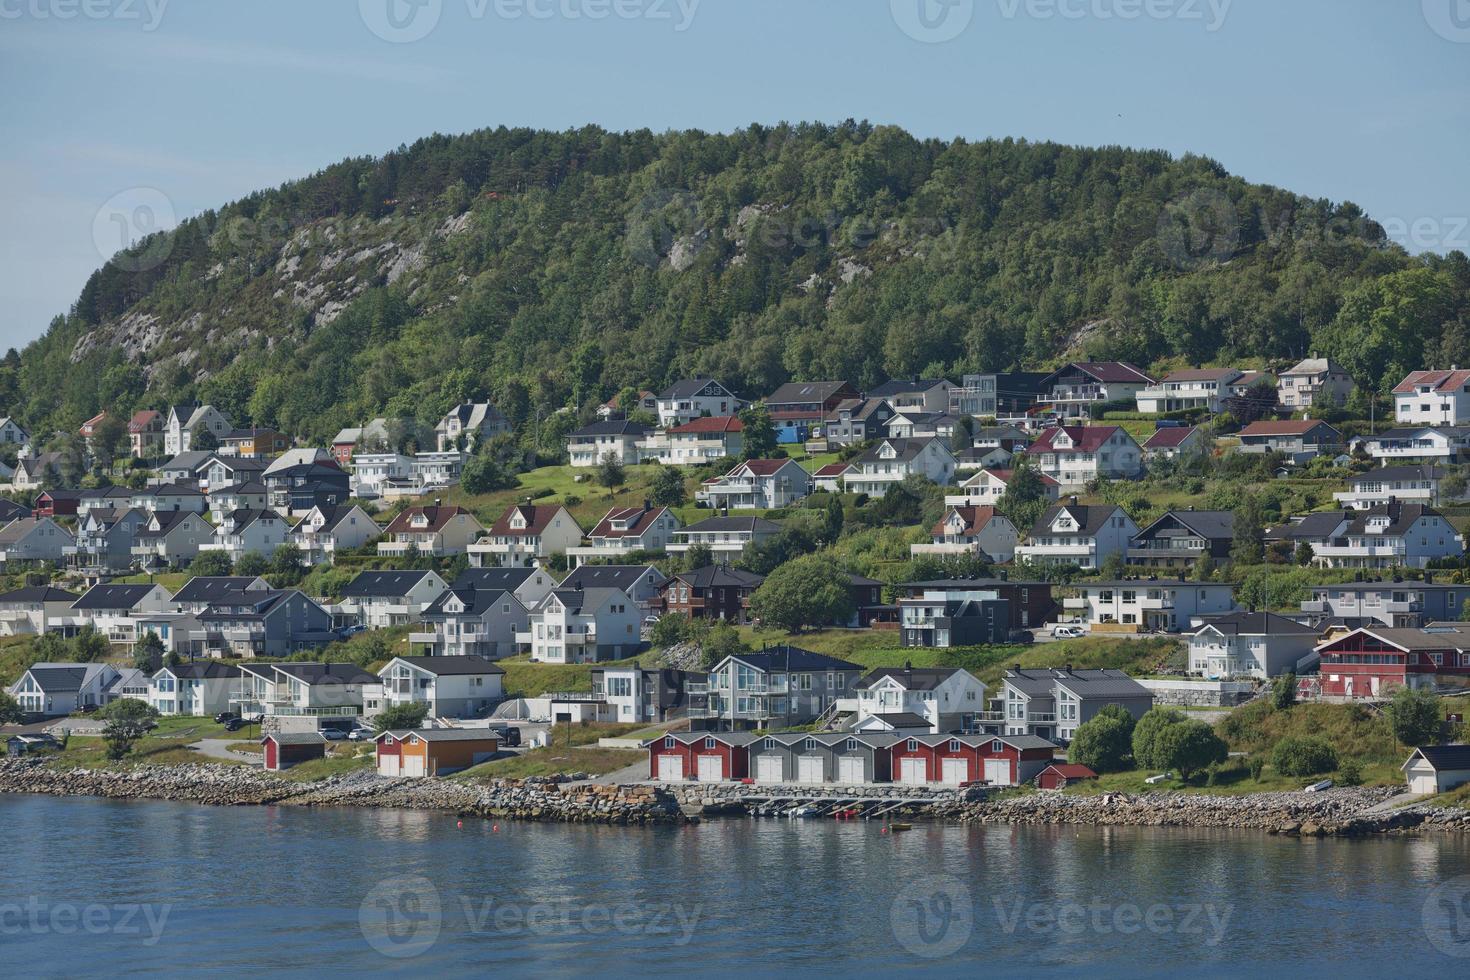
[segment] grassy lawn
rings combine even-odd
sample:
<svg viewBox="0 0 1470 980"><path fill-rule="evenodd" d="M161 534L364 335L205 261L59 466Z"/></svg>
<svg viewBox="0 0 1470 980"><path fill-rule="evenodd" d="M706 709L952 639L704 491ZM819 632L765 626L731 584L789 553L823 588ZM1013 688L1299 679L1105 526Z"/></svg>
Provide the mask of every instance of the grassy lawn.
<svg viewBox="0 0 1470 980"><path fill-rule="evenodd" d="M1233 758L1218 770L1214 784L1208 784L1205 774L1195 774L1187 785L1176 778L1152 785L1144 781L1155 772L1143 770L1104 774L1096 780L1089 780L1068 788L1065 792L1077 795L1094 795L1104 792L1139 794L1151 792L1178 792L1211 795L1243 795L1266 792L1296 792L1323 778L1335 778L1337 773L1330 773L1315 777L1291 777L1278 774L1268 765L1263 771L1260 781L1252 779L1243 759ZM1381 763L1365 767L1362 773L1364 786L1402 785L1402 776L1394 765Z"/></svg>
<svg viewBox="0 0 1470 980"><path fill-rule="evenodd" d="M487 528L511 505L523 502L529 494L550 490L549 494L533 501L538 505L565 503L568 496L580 498L580 502L567 508L584 529L590 529L611 506L628 507L640 506L651 490L653 476L659 468L654 466L630 466L625 468L626 484L610 497L607 489L595 483L596 469L565 466L547 466L520 474L517 488L480 495L470 495L455 487L442 494L445 503L463 506L472 511ZM687 483L692 499L694 482L691 478Z"/></svg>
<svg viewBox="0 0 1470 980"><path fill-rule="evenodd" d="M552 747L582 746L595 745L600 738L625 737L644 728L643 723L581 723L569 725L565 724L553 725L550 732Z"/></svg>
<svg viewBox="0 0 1470 980"><path fill-rule="evenodd" d="M199 764L226 765L249 765L245 760L226 760L206 756L185 746L193 740L151 735L134 744L128 756L116 763L107 759L105 742L99 737L73 736L67 740L67 748L54 757L60 766L90 769L125 769L144 764L169 765Z"/></svg>
<svg viewBox="0 0 1470 980"><path fill-rule="evenodd" d="M229 743L228 748L233 751L254 754L263 754L263 747L259 742L251 741L238 741Z"/></svg>
<svg viewBox="0 0 1470 980"><path fill-rule="evenodd" d="M20 677L36 660L32 648L32 638L28 636L9 636L0 638L0 686L8 686L16 682Z"/></svg>
<svg viewBox="0 0 1470 980"><path fill-rule="evenodd" d="M514 757L494 760L456 774L451 779L486 779L519 778L581 772L599 775L625 768L647 758L647 754L641 750L589 748L567 748L560 745L535 749Z"/></svg>
<svg viewBox="0 0 1470 980"><path fill-rule="evenodd" d="M138 574L114 579L112 584L161 584L172 594L178 592L191 576L186 572L178 572L176 573Z"/></svg>
<svg viewBox="0 0 1470 980"><path fill-rule="evenodd" d="M301 763L290 768L279 774L281 778L294 782L314 782L338 775L346 774L374 766L374 754L370 751L360 756L355 754L359 746L342 747L338 746L330 746L326 758Z"/></svg>

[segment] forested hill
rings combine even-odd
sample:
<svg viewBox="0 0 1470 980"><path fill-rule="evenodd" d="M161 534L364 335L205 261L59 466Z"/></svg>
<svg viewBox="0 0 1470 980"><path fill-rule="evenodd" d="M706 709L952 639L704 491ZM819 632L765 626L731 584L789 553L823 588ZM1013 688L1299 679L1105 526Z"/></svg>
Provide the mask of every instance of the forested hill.
<svg viewBox="0 0 1470 980"><path fill-rule="evenodd" d="M70 314L0 369L0 414L14 414L34 430L70 429L103 408L124 412L197 396L217 404L234 418L318 438L377 414L433 417L467 396L491 397L514 422L600 401L628 385L656 387L679 376L712 375L751 395L793 378L846 378L861 386L888 377L1042 366L1080 355L1155 365L1233 361L1259 366L1323 352L1337 357L1365 384L1391 384L1410 368L1470 364L1470 265L1464 256L1409 258L1360 209L1244 182L1205 158L1174 159L1162 152L1010 142L919 141L899 128L854 124L753 127L734 133L487 130L457 137L433 136L379 158L348 159L310 177L203 214L113 260L91 277Z"/></svg>

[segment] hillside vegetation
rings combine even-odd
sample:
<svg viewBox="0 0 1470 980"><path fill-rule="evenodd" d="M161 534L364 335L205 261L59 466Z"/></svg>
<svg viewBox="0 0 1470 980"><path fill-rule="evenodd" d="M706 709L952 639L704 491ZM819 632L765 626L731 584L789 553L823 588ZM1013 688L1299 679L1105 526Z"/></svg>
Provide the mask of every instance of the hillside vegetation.
<svg viewBox="0 0 1470 980"><path fill-rule="evenodd" d="M1364 383L1382 387L1411 367L1470 363L1470 265L1463 256L1410 258L1357 208L1246 183L1207 159L1111 147L1091 149L1013 141L917 140L900 128L853 123L755 126L732 133L493 130L426 138L377 158L357 158L198 216L121 254L92 276L72 309L39 340L0 363L0 408L37 431L71 429L103 408L122 412L200 396L232 416L319 440L376 414L431 419L466 397L491 397L516 426L525 448L553 454L578 413L629 385L657 387L679 376L711 375L756 396L791 378L845 378L862 387L888 377L1050 365L1069 355L1127 359L1149 366L1230 360L1262 367L1317 352L1335 355Z"/></svg>

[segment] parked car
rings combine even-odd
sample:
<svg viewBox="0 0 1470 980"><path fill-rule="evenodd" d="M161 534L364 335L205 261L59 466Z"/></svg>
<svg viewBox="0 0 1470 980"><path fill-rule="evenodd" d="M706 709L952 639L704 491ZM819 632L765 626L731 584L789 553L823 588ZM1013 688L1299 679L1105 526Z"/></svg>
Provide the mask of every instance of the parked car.
<svg viewBox="0 0 1470 980"><path fill-rule="evenodd" d="M342 627L336 631L339 636L344 638L352 636L364 631L368 628L362 624L355 624Z"/></svg>
<svg viewBox="0 0 1470 980"><path fill-rule="evenodd" d="M377 733L373 728L360 726L355 728L347 734L347 738L352 741L371 741L376 737Z"/></svg>
<svg viewBox="0 0 1470 980"><path fill-rule="evenodd" d="M348 739L347 733L338 728L324 728L320 730L320 734L328 741L338 741Z"/></svg>
<svg viewBox="0 0 1470 980"><path fill-rule="evenodd" d="M223 722L226 731L231 732L237 731L245 727L246 723L243 719L237 716L229 719Z"/></svg>
<svg viewBox="0 0 1470 980"><path fill-rule="evenodd" d="M509 747L519 747L522 743L522 738L521 731L518 727L508 726L504 731L502 737L505 745Z"/></svg>
<svg viewBox="0 0 1470 980"><path fill-rule="evenodd" d="M1074 626L1059 626L1054 627L1052 632L1054 637L1060 639L1084 637L1085 633L1082 628Z"/></svg>
<svg viewBox="0 0 1470 980"><path fill-rule="evenodd" d="M230 711L224 711L214 716L214 721L219 724L226 724L231 721L240 719L240 715L236 712Z"/></svg>

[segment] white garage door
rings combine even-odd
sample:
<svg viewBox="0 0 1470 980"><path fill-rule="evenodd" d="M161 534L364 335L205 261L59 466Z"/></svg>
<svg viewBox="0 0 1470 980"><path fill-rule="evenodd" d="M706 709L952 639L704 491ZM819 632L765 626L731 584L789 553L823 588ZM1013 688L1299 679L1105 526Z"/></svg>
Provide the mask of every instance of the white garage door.
<svg viewBox="0 0 1470 980"><path fill-rule="evenodd" d="M381 775L395 777L400 775L401 767L401 761L399 756L395 755L385 755L379 758L379 771Z"/></svg>
<svg viewBox="0 0 1470 980"><path fill-rule="evenodd" d="M720 756L703 755L698 757L698 772L699 780L705 782L718 782L724 778L722 760Z"/></svg>
<svg viewBox="0 0 1470 980"><path fill-rule="evenodd" d="M684 763L683 756L667 754L658 756L657 777L660 781L682 781L684 777Z"/></svg>
<svg viewBox="0 0 1470 980"><path fill-rule="evenodd" d="M969 781L969 760L961 758L947 758L943 760L942 771L943 784L956 785Z"/></svg>
<svg viewBox="0 0 1470 980"><path fill-rule="evenodd" d="M756 780L761 783L780 783L784 781L783 764L783 757L777 754L758 755L756 761Z"/></svg>
<svg viewBox="0 0 1470 980"><path fill-rule="evenodd" d="M1011 785L1011 769L1009 760L1001 759L985 759L985 779L991 783L1001 785Z"/></svg>
<svg viewBox="0 0 1470 980"><path fill-rule="evenodd" d="M425 774L425 766L426 764L424 756L411 755L403 757L403 768L402 775L410 777L423 777Z"/></svg>
<svg viewBox="0 0 1470 980"><path fill-rule="evenodd" d="M926 760L922 758L902 758L901 763L901 783L905 785L923 785L927 784Z"/></svg>
<svg viewBox="0 0 1470 980"><path fill-rule="evenodd" d="M823 759L818 756L800 756L798 760L798 783L823 783Z"/></svg>
<svg viewBox="0 0 1470 980"><path fill-rule="evenodd" d="M843 783L855 784L865 782L864 762L862 756L841 756L838 765L839 781Z"/></svg>
<svg viewBox="0 0 1470 980"><path fill-rule="evenodd" d="M1409 780L1409 791L1413 793L1428 793L1432 794L1437 792L1437 781L1434 775L1423 775L1413 774Z"/></svg>

